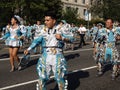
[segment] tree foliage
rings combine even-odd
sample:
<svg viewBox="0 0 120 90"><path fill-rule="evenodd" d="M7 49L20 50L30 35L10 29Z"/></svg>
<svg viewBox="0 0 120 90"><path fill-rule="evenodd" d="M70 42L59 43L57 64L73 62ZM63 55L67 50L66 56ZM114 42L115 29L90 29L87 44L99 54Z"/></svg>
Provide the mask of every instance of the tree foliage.
<svg viewBox="0 0 120 90"><path fill-rule="evenodd" d="M78 15L79 17L78 12L75 8L66 8L63 12L62 19L67 20L67 22L71 23L75 23L76 24L78 20Z"/></svg>
<svg viewBox="0 0 120 90"><path fill-rule="evenodd" d="M0 0L0 10L1 14L0 21L0 26L3 25L7 24L10 20L11 17L16 14L24 18L25 20L26 18L26 21L31 23L35 23L36 20L42 20L45 13L45 12L50 10L54 11L57 15L59 17L61 16L62 10L62 4L61 0Z"/></svg>
<svg viewBox="0 0 120 90"><path fill-rule="evenodd" d="M119 14L120 6L120 0L95 0L91 8L91 12L100 17L105 18L103 19L111 18L115 20L120 21L120 12Z"/></svg>

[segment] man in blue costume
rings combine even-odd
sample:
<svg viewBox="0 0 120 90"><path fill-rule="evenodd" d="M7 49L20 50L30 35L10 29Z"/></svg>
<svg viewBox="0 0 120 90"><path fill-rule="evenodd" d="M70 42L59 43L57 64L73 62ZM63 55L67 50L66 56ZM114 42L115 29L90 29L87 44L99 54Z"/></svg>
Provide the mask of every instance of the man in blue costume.
<svg viewBox="0 0 120 90"><path fill-rule="evenodd" d="M117 40L120 40L120 24L118 24L117 28L116 26L117 36ZM117 42L117 41L116 40L116 42Z"/></svg>
<svg viewBox="0 0 120 90"><path fill-rule="evenodd" d="M90 31L92 32L92 36L93 46L94 49L96 46L96 37L98 32L98 28L95 23L94 25L93 23L93 26Z"/></svg>
<svg viewBox="0 0 120 90"><path fill-rule="evenodd" d="M112 80L114 80L118 74L118 65L120 61L119 58L119 54L117 50L115 45L116 39L117 35L116 37L117 33L116 31L113 27L113 23L112 19L107 19L106 22L105 34L100 36L103 37L104 37L104 43L105 41L104 46L103 45L100 49L98 61L97 63L98 67L98 76L101 76L103 73L104 64L107 64L109 61L113 66L112 70L113 68L112 75Z"/></svg>
<svg viewBox="0 0 120 90"><path fill-rule="evenodd" d="M73 39L73 37L69 35L67 35L61 32L61 30L58 30L58 28L56 24L56 15L52 12L47 12L45 16L45 25L42 29L41 31L41 35L36 39L32 42L31 46L26 50L24 52L25 54L29 54L27 53L32 49L36 47L36 46L41 44L43 52L41 57L39 59L37 66L37 70L39 78L39 89L42 90L46 90L45 83L46 85L46 82L50 79L50 75L51 73L49 72L53 71L55 80L56 80L58 84L59 90L64 90L66 86L65 85L65 81L64 76L66 73L66 61L63 55L62 50L64 41L72 41Z"/></svg>
<svg viewBox="0 0 120 90"><path fill-rule="evenodd" d="M100 51L98 50L104 42L103 38L104 39L103 35L104 36L106 34L105 31L105 29L104 29L102 24L100 23L97 24L98 28L95 38L96 45L95 46L93 52L93 56L95 60L97 57L97 51Z"/></svg>
<svg viewBox="0 0 120 90"><path fill-rule="evenodd" d="M32 27L30 23L29 23L27 27L26 25L27 32L27 36L26 40L27 38L27 43L32 41L32 32L31 32L33 28Z"/></svg>
<svg viewBox="0 0 120 90"><path fill-rule="evenodd" d="M33 29L35 30L34 33L34 39L38 38L39 37L41 33L41 29L42 29L44 25L41 24L41 21L38 20L36 23L35 25L34 23ZM40 48L42 47L38 46L34 49L34 53L37 53L35 54L40 53L42 52L38 52L42 49Z"/></svg>

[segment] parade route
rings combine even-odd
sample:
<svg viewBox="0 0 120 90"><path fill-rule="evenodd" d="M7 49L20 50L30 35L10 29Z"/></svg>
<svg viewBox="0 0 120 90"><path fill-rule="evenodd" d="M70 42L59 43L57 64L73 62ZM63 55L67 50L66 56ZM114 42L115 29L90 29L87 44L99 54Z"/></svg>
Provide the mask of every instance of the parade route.
<svg viewBox="0 0 120 90"><path fill-rule="evenodd" d="M68 51L63 52L65 53L69 53L73 52L86 51L93 50L93 48L89 48L91 49L84 49L80 50ZM8 59L10 58L2 58L4 59L0 59L0 61L10 60ZM35 55L31 55L31 57L36 57L41 55L39 54ZM22 58L22 56L18 57L21 58Z"/></svg>
<svg viewBox="0 0 120 90"><path fill-rule="evenodd" d="M1 14L0 21L0 90L120 90L120 15L119 11L120 7L120 0L18 0L0 0L0 10Z"/></svg>
<svg viewBox="0 0 120 90"><path fill-rule="evenodd" d="M39 79L30 81L22 83L21 83L14 85L8 86L1 88L0 89L1 90L5 90L17 87L29 84L33 83L38 82ZM92 69L97 68L97 66L91 66L93 67L89 67L78 70L75 70L67 74L77 73L76 72L89 70ZM53 79L54 77L55 76L51 76L50 79Z"/></svg>
<svg viewBox="0 0 120 90"><path fill-rule="evenodd" d="M68 90L113 90L114 87L114 90L118 90L120 89L119 85L120 81L120 77L113 81L111 79L111 69L107 69L103 76L101 77L97 77L96 75L97 71L96 67L97 67L94 60L92 56L93 48L89 48L91 47L91 45L87 45L82 48L72 51L73 50L68 50L64 52L66 60L67 60L68 70L68 74L66 75L68 82ZM0 90L35 90L37 81L38 81L38 77L36 71L36 64L40 54L35 54L37 55L31 55L31 59L29 64L27 68L21 71L17 71L10 73L9 71L10 67L9 62L9 58L6 58L0 59ZM51 80L47 82L47 90L58 90L58 86L57 88L56 83L53 79L55 77L51 76ZM22 54L19 55L22 56Z"/></svg>

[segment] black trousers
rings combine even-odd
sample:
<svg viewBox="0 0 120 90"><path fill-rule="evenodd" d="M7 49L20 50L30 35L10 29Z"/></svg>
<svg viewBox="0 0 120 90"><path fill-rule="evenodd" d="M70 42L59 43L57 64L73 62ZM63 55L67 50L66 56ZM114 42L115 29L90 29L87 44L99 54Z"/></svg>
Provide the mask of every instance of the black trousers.
<svg viewBox="0 0 120 90"><path fill-rule="evenodd" d="M85 34L80 34L80 42L79 46L81 47L83 45L81 44L86 45L85 42L84 38Z"/></svg>

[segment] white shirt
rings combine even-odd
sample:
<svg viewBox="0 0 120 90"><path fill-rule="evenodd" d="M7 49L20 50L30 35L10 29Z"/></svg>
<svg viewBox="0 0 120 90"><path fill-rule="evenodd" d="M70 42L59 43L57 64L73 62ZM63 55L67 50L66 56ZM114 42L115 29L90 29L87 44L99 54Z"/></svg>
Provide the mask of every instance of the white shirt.
<svg viewBox="0 0 120 90"><path fill-rule="evenodd" d="M77 30L81 33L79 34L85 34L86 30L87 31L85 27L81 27Z"/></svg>

